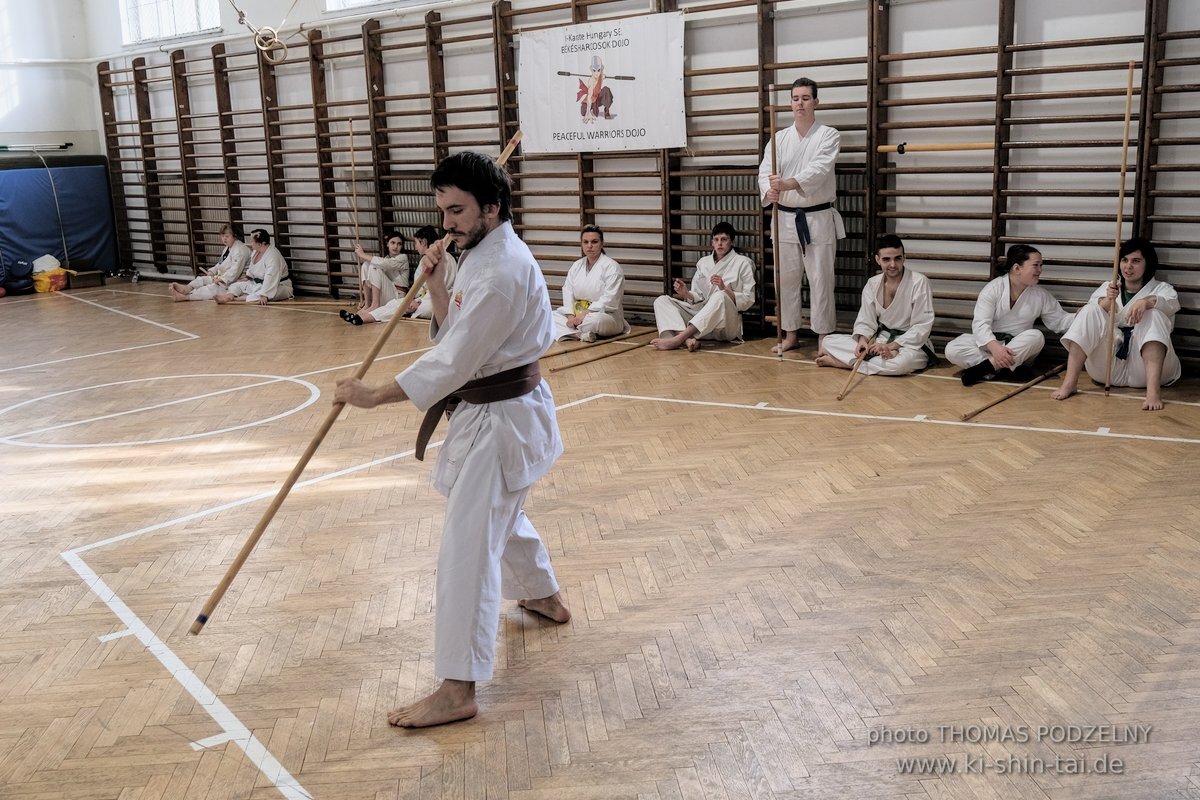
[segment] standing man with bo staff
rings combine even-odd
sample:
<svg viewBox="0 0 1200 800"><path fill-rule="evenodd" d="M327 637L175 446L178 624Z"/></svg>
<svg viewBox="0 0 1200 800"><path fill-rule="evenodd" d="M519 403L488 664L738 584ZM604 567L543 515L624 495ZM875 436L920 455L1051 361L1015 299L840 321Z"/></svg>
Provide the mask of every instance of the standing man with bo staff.
<svg viewBox="0 0 1200 800"><path fill-rule="evenodd" d="M433 474L434 487L448 498L437 570L435 636L435 674L444 680L433 693L412 705L390 712L389 723L403 727L427 727L475 716L475 681L492 679L501 596L520 599L520 606L560 624L569 621L546 549L522 509L531 484L546 473L562 451L552 396L536 365L555 339L548 293L539 266L511 226L509 174L483 154L464 152L445 159L430 177L445 229L463 251L452 299L444 283L445 249L440 241L429 246L424 262L433 309L432 337L436 345L388 384L372 388L352 378L339 380L334 399L363 408L411 399L418 408L440 416L440 400L461 394ZM418 458L423 455L424 443L418 439Z"/></svg>
<svg viewBox="0 0 1200 800"><path fill-rule="evenodd" d="M840 151L840 135L837 130L816 121L815 114L818 104L818 84L805 76L792 83L791 108L795 123L776 133L775 141L778 163L772 164L771 143L767 144L759 171L760 196L764 207L779 203L779 231L772 231L779 244L780 263L779 310L781 327L785 332L784 340L773 348L773 352L785 352L798 347L797 331L801 327L802 281L807 272L810 292L810 327L818 336L818 351L822 353L825 336L836 329L835 288L834 268L837 240L845 237L844 223L834 204L836 193L835 165Z"/></svg>

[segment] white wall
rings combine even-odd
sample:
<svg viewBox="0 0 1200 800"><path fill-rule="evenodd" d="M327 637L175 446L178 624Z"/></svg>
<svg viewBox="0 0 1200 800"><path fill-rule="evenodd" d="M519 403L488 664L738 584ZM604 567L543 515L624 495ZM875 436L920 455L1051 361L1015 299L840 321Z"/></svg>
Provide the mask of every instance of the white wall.
<svg viewBox="0 0 1200 800"><path fill-rule="evenodd" d="M72 153L100 153L102 145L97 131L98 103L94 66L86 62L89 52L83 0L0 0L0 144L74 142Z"/></svg>

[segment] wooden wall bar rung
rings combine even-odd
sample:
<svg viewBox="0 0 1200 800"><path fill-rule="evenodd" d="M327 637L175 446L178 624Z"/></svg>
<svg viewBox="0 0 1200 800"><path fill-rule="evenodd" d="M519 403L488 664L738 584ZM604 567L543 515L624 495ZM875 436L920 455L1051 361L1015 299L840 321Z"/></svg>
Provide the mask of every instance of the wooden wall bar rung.
<svg viewBox="0 0 1200 800"><path fill-rule="evenodd" d="M939 58L948 58L979 55L995 55L997 48L993 47L979 47L975 48L964 48L953 50L920 51L903 53L885 54L879 57L879 63L889 63L912 60Z"/></svg>
<svg viewBox="0 0 1200 800"><path fill-rule="evenodd" d="M995 70L982 70L970 72L958 72L947 74L929 74L906 76L901 76L882 79L881 83L887 85L901 85L913 83L922 83L937 82L944 83L949 81L966 80L993 79L997 76Z"/></svg>

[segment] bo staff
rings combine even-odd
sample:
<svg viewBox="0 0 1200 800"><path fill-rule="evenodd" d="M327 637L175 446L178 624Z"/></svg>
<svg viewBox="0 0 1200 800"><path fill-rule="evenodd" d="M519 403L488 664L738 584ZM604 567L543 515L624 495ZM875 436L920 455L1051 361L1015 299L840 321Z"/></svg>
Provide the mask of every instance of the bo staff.
<svg viewBox="0 0 1200 800"><path fill-rule="evenodd" d="M568 71L561 70L556 72L558 76L571 76L583 78L589 78L593 76L589 74L572 73ZM613 75L604 75L605 80L635 80L635 76Z"/></svg>
<svg viewBox="0 0 1200 800"><path fill-rule="evenodd" d="M783 360L783 346L782 310L781 274L779 260L779 206L778 198L772 205L772 238L773 274L776 298L776 322L778 357L779 362ZM772 103L768 103L770 118L771 171L773 175L777 174L776 114Z"/></svg>
<svg viewBox="0 0 1200 800"><path fill-rule="evenodd" d="M351 172L351 180L350 178L352 193L351 197L355 244L359 244L360 240L359 221L357 209L357 184L354 142L353 119L348 117L347 120L349 124L349 136Z"/></svg>
<svg viewBox="0 0 1200 800"><path fill-rule="evenodd" d="M850 374L841 391L836 397L839 402L847 395L852 382L858 373L858 369L868 356L871 345L875 342L876 336L874 334L867 340L865 348L861 356L857 357L850 367Z"/></svg>
<svg viewBox="0 0 1200 800"><path fill-rule="evenodd" d="M961 416L960 421L968 421L982 412L1011 398L1061 372L1066 368L1066 364L1061 364L1049 371L1011 390L1002 396L987 403L972 411Z"/></svg>
<svg viewBox="0 0 1200 800"><path fill-rule="evenodd" d="M335 401L317 432L234 560L220 583L209 598L189 629L190 634L198 634L207 622L218 604L263 534L271 521L346 404ZM392 317L354 374L354 378L361 380L372 364L403 315L398 313ZM427 259L422 259L422 267L418 271L412 286L401 301L400 308L406 308L413 300L426 280L427 274L424 267ZM518 129L497 161L498 165L503 166L521 139L521 133ZM450 239L449 233L442 241L447 245Z"/></svg>
<svg viewBox="0 0 1200 800"><path fill-rule="evenodd" d="M556 366L547 370L551 373L558 372L635 350L635 346L614 350L589 357L568 364ZM647 331L635 332L597 342L596 344L606 344L619 342L629 339L656 333L654 329ZM557 354L566 354L580 348L573 348L572 350Z"/></svg>
<svg viewBox="0 0 1200 800"><path fill-rule="evenodd" d="M898 145L877 145L877 152L882 153L896 152L899 156L910 152L935 152L981 150L995 150L995 145L991 142L970 142L966 143L914 144L902 143Z"/></svg>
<svg viewBox="0 0 1200 800"><path fill-rule="evenodd" d="M351 186L352 218L354 230L354 243L355 247L361 246L358 215L357 210L357 189L353 126L353 118L347 116L347 121L349 125L349 136L351 171L350 182ZM359 297L356 311L365 308L367 302L366 283L365 274L356 254L354 258L355 271L360 275Z"/></svg>
<svg viewBox="0 0 1200 800"><path fill-rule="evenodd" d="M1125 191L1127 160L1130 136L1130 126L1135 62L1130 61L1129 68L1124 123L1124 131L1120 173L1120 187L1116 220L1116 233L1114 247L1114 264L1109 286L1118 286L1123 222L1123 210ZM1113 351L1117 302L1115 298L1110 304L1107 331L1107 362L1104 392L1107 398L1110 391L1114 356Z"/></svg>

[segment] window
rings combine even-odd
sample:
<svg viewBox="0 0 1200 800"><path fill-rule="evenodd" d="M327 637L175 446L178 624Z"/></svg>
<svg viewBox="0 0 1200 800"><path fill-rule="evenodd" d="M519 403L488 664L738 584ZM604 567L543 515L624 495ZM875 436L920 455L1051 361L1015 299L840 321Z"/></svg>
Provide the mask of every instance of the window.
<svg viewBox="0 0 1200 800"><path fill-rule="evenodd" d="M120 0L124 43L128 44L182 36L220 29L219 0Z"/></svg>
<svg viewBox="0 0 1200 800"><path fill-rule="evenodd" d="M375 5L380 4L386 0L325 0L326 11L338 11L362 6ZM403 2L399 5L406 5Z"/></svg>

